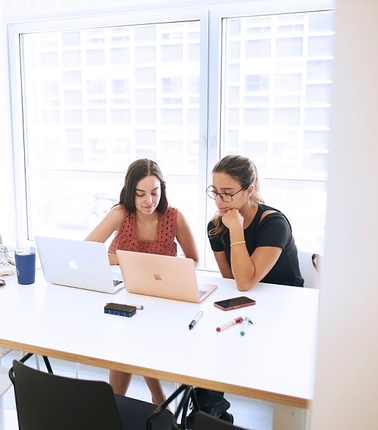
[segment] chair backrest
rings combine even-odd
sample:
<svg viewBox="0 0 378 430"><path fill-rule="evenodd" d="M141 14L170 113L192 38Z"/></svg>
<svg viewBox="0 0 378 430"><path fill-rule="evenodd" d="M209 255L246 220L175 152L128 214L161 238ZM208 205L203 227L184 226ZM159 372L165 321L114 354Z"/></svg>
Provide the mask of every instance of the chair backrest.
<svg viewBox="0 0 378 430"><path fill-rule="evenodd" d="M234 425L230 423L223 420L217 418L202 411L196 413L194 420L194 425L193 430L245 430L245 429Z"/></svg>
<svg viewBox="0 0 378 430"><path fill-rule="evenodd" d="M10 376L14 385L19 428L23 428L31 430L49 429L60 430L88 430L98 429L121 430L121 425L112 388L109 384L103 381L83 380L59 376L34 369L14 359L13 367L10 371Z"/></svg>
<svg viewBox="0 0 378 430"><path fill-rule="evenodd" d="M304 279L304 287L313 288L319 288L320 280L319 272L316 266L319 262L320 257L318 254L314 254L309 252L303 251L298 250L298 257L301 274Z"/></svg>

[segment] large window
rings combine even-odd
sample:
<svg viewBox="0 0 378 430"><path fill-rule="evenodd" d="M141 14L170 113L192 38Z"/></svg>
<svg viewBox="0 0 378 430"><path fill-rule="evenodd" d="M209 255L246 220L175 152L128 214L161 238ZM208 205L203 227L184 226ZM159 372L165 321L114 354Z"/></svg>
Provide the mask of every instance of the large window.
<svg viewBox="0 0 378 430"><path fill-rule="evenodd" d="M290 219L298 246L303 249L322 251L325 215L331 78L333 21L333 12L310 12L223 19L222 103L221 126L221 154L248 154L257 166L262 184L262 196L267 203L282 210Z"/></svg>
<svg viewBox="0 0 378 430"><path fill-rule="evenodd" d="M197 190L193 191L199 176L199 162L198 139L199 133L200 21L116 26L101 28L37 32L21 35L24 114L27 181L29 229L28 233L31 238L37 233L70 236L81 238L100 221L113 204L117 203L127 167L136 158L147 157L158 161L167 179L170 200L191 218L194 225L199 223L196 211L190 211L196 204Z"/></svg>
<svg viewBox="0 0 378 430"><path fill-rule="evenodd" d="M324 230L332 53L333 11L294 11L255 13L244 5L242 15L206 10L165 16L145 22L132 16L82 21L79 27L70 22L16 24L12 28L11 49L16 54L12 66L21 70L21 80L14 74L12 86L20 104L14 113L14 125L18 208L21 212L19 233L32 240L35 233L83 239L118 199L127 166L138 157L153 158L159 163L167 180L169 200L185 214L195 234L201 254L202 267L215 268L206 238L206 225L216 208L206 197L205 190L211 179L211 169L215 161L225 154L242 154L253 158L259 170L262 192L267 204L277 207L289 216L299 248L322 252Z"/></svg>

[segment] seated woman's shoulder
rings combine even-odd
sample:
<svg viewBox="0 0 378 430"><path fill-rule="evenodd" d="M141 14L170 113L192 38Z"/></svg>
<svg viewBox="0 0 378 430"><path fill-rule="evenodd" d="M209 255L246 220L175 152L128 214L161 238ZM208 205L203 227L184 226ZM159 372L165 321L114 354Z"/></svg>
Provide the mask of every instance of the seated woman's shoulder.
<svg viewBox="0 0 378 430"><path fill-rule="evenodd" d="M110 215L114 217L119 217L123 218L124 217L126 213L126 209L120 204L116 204L118 205L115 205L110 209L109 214Z"/></svg>
<svg viewBox="0 0 378 430"><path fill-rule="evenodd" d="M124 206L120 204L118 204L114 205L111 209L112 210L121 211L125 212L125 210Z"/></svg>
<svg viewBox="0 0 378 430"><path fill-rule="evenodd" d="M262 209L263 209L263 213L262 213L260 221L261 220L262 220L267 216L274 213L279 213L281 212L272 207L267 206L263 206Z"/></svg>

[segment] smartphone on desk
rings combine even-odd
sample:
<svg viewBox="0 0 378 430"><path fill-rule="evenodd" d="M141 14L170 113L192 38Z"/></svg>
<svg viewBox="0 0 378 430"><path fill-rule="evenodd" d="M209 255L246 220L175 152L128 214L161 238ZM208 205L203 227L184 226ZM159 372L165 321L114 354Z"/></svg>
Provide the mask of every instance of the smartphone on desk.
<svg viewBox="0 0 378 430"><path fill-rule="evenodd" d="M223 300L214 302L214 306L224 311L236 309L249 306L255 305L256 301L245 296L239 296L241 297L237 297Z"/></svg>

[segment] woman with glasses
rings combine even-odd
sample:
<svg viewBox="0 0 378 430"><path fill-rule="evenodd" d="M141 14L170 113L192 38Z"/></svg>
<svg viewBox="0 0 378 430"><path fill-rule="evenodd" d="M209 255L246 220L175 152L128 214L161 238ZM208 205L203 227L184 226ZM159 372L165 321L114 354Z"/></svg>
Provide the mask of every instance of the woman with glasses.
<svg viewBox="0 0 378 430"><path fill-rule="evenodd" d="M116 253L117 249L174 256L177 256L177 244L179 244L185 257L192 258L197 264L198 260L198 254L194 239L188 224L181 212L169 205L166 193L166 184L159 166L156 162L148 159L139 159L129 165L126 175L124 185L121 191L119 203L114 206L95 229L87 236L86 240L104 242L114 233L116 233L109 247L109 259L111 264L118 264ZM109 381L116 394L125 395L131 380L132 374L110 370ZM153 403L159 404L166 400L160 381L155 379L146 377L146 382L151 392Z"/></svg>
<svg viewBox="0 0 378 430"><path fill-rule="evenodd" d="M208 196L215 200L218 211L208 225L208 237L219 269L223 277L235 279L239 291L247 291L260 282L279 284L302 287L304 282L300 272L296 247L290 224L285 215L278 210L264 204L259 193L258 173L255 164L249 159L242 156L229 155L220 160L214 167L212 171L213 183L207 189Z"/></svg>

